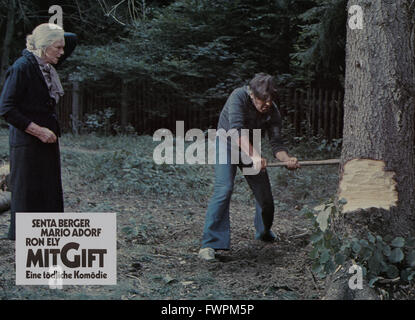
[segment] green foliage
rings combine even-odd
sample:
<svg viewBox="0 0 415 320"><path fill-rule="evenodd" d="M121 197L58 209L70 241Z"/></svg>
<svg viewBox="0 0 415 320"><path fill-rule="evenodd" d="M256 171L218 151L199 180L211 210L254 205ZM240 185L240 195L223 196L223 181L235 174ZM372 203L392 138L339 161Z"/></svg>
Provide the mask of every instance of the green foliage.
<svg viewBox="0 0 415 320"><path fill-rule="evenodd" d="M113 109L109 108L107 108L103 111L98 111L98 113L94 114L86 114L85 117L86 118L84 122L83 127L84 127L86 132L90 133L93 132L97 133L101 133L107 136L110 134L111 124L111 119L115 113Z"/></svg>
<svg viewBox="0 0 415 320"><path fill-rule="evenodd" d="M89 84L98 80L110 83L122 79L127 82L139 79L149 79L156 84L161 84L167 89L173 89L179 95L200 106L213 99L224 99L233 89L252 77L255 73L263 71L276 75L282 85L292 85L293 81L312 80L317 78L338 79L343 72L345 32L345 0L324 1L320 0L259 0L253 1L243 0L229 1L207 0L160 0L148 1L88 0L82 1L66 0L60 2L64 12L64 29L78 34L79 44L74 53L59 71L63 80L78 80ZM48 2L21 0L15 14L17 19L10 63L19 56L25 42L25 36L37 25L49 17ZM0 22L4 25L8 12L5 0L0 8Z"/></svg>
<svg viewBox="0 0 415 320"><path fill-rule="evenodd" d="M341 152L342 142L342 138L338 138L340 139L333 139L330 141L329 141L325 139L322 140L320 145L318 146L317 150L329 153Z"/></svg>
<svg viewBox="0 0 415 320"><path fill-rule="evenodd" d="M346 29L347 15L346 8L347 4L347 0L314 0L311 8L303 13L300 17L302 23L299 34L298 40L295 45L295 52L291 54L292 59L291 62L297 79L306 83L315 82L325 84L332 84L332 82L339 84L343 84L344 80L345 60Z"/></svg>
<svg viewBox="0 0 415 320"><path fill-rule="evenodd" d="M103 110L99 110L95 113L88 113L84 115L84 120L80 121L79 126L81 134L86 134L93 133L98 135L107 136L114 134L124 134L135 135L136 133L134 127L130 124L124 128L120 126L118 122L113 119L115 115L116 110L113 108L106 108Z"/></svg>
<svg viewBox="0 0 415 320"><path fill-rule="evenodd" d="M293 144L301 146L301 150L298 150L302 153L307 152L309 159L314 158L318 155L324 154L327 157L335 158L340 156L341 152L342 144L342 138L329 140L325 139L321 136L313 136L309 137L305 136L297 137L291 135L292 143Z"/></svg>
<svg viewBox="0 0 415 320"><path fill-rule="evenodd" d="M201 105L212 99L224 99L236 87L244 83L256 73L262 71L277 75L280 80L286 83L290 80L290 57L296 37L296 18L307 6L288 0L275 1L265 0L252 1L178 0L163 8L153 8L150 19L138 19L124 27L125 34L115 38L112 43L101 46L91 45L78 47L73 57L73 65L66 71L71 74L71 79L77 79L82 81L104 79L108 80L121 78L127 81L146 79L174 90L177 96L184 97L194 103Z"/></svg>
<svg viewBox="0 0 415 320"><path fill-rule="evenodd" d="M373 235L369 231L364 239L350 238L342 239L330 228L332 220L340 214L342 205L344 205L346 201L339 201L340 210L332 201L329 201L313 210L306 207L303 208L302 213L313 221L314 231L310 239L313 248L310 253L310 257L313 261L313 265L312 270L322 278L334 272L336 268L351 259L362 267L363 273L372 288L378 280L392 280L399 277L402 282L408 282L412 281L415 275L415 238L411 238L405 239L401 237L394 238L387 236L383 238L379 235Z"/></svg>

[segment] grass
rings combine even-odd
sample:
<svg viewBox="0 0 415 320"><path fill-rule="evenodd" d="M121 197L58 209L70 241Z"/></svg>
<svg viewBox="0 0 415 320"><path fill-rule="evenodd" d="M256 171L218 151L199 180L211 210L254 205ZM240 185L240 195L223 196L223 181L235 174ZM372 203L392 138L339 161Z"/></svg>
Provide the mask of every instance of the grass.
<svg viewBox="0 0 415 320"><path fill-rule="evenodd" d="M159 198L166 199L171 197L180 198L191 198L206 201L212 190L214 175L214 165L191 165L187 164L179 165L158 165L153 162L153 150L160 142L154 142L150 136L123 136L101 137L95 135L81 136L64 135L61 140L62 167L64 171L69 171L72 176L83 177L78 181L83 184L88 185L97 192L112 192L132 194L137 193L145 196L157 194ZM275 195L282 195L289 200L295 199L300 202L307 202L312 199L319 201L334 193L332 188L337 179L337 167L312 167L293 172L280 168L269 168L269 174ZM326 150L318 151L314 148L310 148L310 142L300 142L290 148L290 153L303 160L319 159L336 156L333 152L328 156ZM252 201L253 199L247 183L240 183L245 178L238 172L235 185L234 198L239 201ZM263 152L268 159L273 159L268 144L265 140L263 145ZM290 200L288 205L292 204Z"/></svg>
<svg viewBox="0 0 415 320"><path fill-rule="evenodd" d="M66 133L60 140L61 150L62 173L67 189L77 190L79 186L87 186L91 193L111 193L157 197L161 202L172 198L179 199L193 199L200 203L206 203L213 191L214 175L214 165L191 165L187 164L179 165L155 164L153 158L153 150L160 142L154 142L151 136L113 136L105 137L92 134L76 136ZM268 169L276 206L280 210L285 210L290 207L319 204L329 198L335 193L338 179L338 166L314 166L295 171L289 171L284 168L272 168ZM330 149L330 145L316 140L292 139L289 149L290 153L301 160L309 160L339 157L339 149ZM235 181L233 197L235 201L247 204L254 204L254 197L242 174L238 171ZM9 151L7 138L8 132L3 128L0 132L0 159L7 160ZM271 160L273 156L267 140L262 142L262 151L266 158ZM111 210L111 203L104 202L94 206L94 210L100 210L99 206ZM89 208L79 208L87 211Z"/></svg>
<svg viewBox="0 0 415 320"><path fill-rule="evenodd" d="M262 276L269 275L274 282L293 283L298 280L298 271L289 269L302 261L302 243L299 239L297 247L283 243L275 248L251 248L247 234L252 232L252 213L254 198L242 174L238 170L232 202L234 211L240 211L232 216L235 239L239 237L240 243L235 242L234 251L239 252L242 260L210 266L201 265L193 252L198 250L205 209L213 190L214 165L156 165L153 159L153 150L160 142L154 142L151 136L120 136L104 137L91 134L79 136L67 134L60 139L63 183L65 198L65 208L79 212L117 212L118 283L116 287L101 288L77 286L54 292L46 288L16 287L13 282L14 270L11 263L0 265L9 276L0 276L0 287L5 287L3 299L162 299L168 298L186 299L243 299L247 298L272 299L299 299L295 292L287 292L263 280ZM336 191L338 181L338 167L325 167L309 167L296 171L289 171L283 168L269 168L269 172L278 218L275 225L279 230L287 235L302 229L308 222L291 215L296 206L317 205L333 196ZM335 150L327 150L327 145L315 140L308 141L292 140L289 152L302 160L330 158L338 156ZM8 160L8 132L0 129L0 159ZM272 159L268 141L264 141L262 151L267 158ZM271 250L268 255L260 250ZM301 277L306 278L310 274L304 273ZM272 275L273 270L278 270L278 274ZM182 285L191 280L191 285ZM277 253L279 259L272 258ZM5 250L6 255L13 254ZM287 267L281 268L284 262Z"/></svg>

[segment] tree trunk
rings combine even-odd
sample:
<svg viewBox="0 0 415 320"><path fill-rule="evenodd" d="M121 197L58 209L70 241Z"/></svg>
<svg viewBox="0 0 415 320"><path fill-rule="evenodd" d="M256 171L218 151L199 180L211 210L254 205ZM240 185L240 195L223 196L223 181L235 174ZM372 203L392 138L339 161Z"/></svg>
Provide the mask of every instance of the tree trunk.
<svg viewBox="0 0 415 320"><path fill-rule="evenodd" d="M373 232L381 235L406 236L415 231L414 208L414 101L413 90L415 75L414 48L411 40L413 7L409 13L409 1L401 0L383 0L374 2L364 1L348 1L362 7L364 14L364 22L363 29L348 30L346 52L346 76L345 83L344 122L341 181L339 187L339 197L344 196L348 202L345 207L346 216L343 217L342 232L355 234L368 229ZM359 176L366 178L358 184Z"/></svg>
<svg viewBox="0 0 415 320"><path fill-rule="evenodd" d="M80 125L81 121L80 100L80 89L79 82L75 81L73 82L72 93L72 130L73 134L79 134Z"/></svg>
<svg viewBox="0 0 415 320"><path fill-rule="evenodd" d="M123 80L121 86L122 84L121 97L121 126L122 130L125 130L128 124L128 86L127 82Z"/></svg>
<svg viewBox="0 0 415 320"><path fill-rule="evenodd" d="M366 0L349 0L348 6L357 5L363 9L363 29L352 29L348 27L347 33L343 144L338 198L346 198L347 203L344 208L342 215L335 220L334 229L343 238L354 236L358 238L367 238L367 231L383 237L387 235L407 237L415 231L414 210L414 86L414 43L411 37L413 30L412 18L415 10L409 6L411 1L399 0L370 1ZM348 296L340 292L339 297Z"/></svg>
<svg viewBox="0 0 415 320"><path fill-rule="evenodd" d="M6 31L4 40L1 60L0 79L0 85L2 85L5 79L5 75L9 64L10 48L13 37L15 26L15 13L16 5L15 0L8 0L8 11Z"/></svg>

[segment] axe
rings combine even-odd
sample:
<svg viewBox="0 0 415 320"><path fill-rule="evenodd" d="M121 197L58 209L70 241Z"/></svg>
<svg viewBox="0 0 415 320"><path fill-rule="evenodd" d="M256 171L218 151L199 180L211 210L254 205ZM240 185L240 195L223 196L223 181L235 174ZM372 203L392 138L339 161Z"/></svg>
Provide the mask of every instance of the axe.
<svg viewBox="0 0 415 320"><path fill-rule="evenodd" d="M340 159L329 159L325 160L321 160L301 161L298 162L302 168L304 166L309 166L328 165L337 165L340 163ZM280 167L285 166L288 164L285 162L269 162L271 163L267 163L267 167Z"/></svg>

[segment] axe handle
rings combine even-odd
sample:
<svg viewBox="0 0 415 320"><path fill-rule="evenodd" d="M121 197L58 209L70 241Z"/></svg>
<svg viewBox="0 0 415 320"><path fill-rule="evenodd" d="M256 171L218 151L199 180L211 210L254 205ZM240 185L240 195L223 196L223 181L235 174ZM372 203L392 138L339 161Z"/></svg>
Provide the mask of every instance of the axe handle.
<svg viewBox="0 0 415 320"><path fill-rule="evenodd" d="M327 160L321 160L303 161L299 161L299 163L301 167L306 166L327 165L336 165L340 163L340 159L329 159ZM267 164L267 167L279 167L288 165L286 163L286 162L272 162Z"/></svg>

